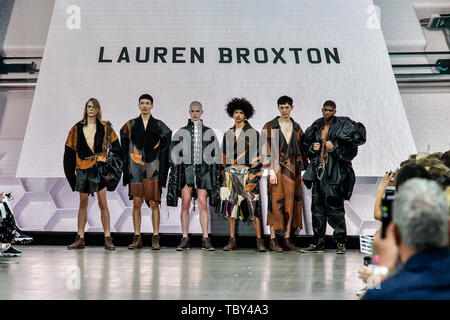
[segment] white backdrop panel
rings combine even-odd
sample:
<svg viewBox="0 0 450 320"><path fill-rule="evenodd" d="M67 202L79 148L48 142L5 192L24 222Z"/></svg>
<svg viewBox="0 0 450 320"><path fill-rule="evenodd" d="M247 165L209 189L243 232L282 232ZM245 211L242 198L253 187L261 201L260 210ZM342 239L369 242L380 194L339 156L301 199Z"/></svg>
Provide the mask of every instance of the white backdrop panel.
<svg viewBox="0 0 450 320"><path fill-rule="evenodd" d="M164 121L173 129L184 125L188 116L187 107L192 100L199 100L204 104L206 124L223 132L232 125L232 120L225 115L224 108L227 101L234 96L247 97L256 106L256 116L250 121L256 129L261 129L264 123L277 115L276 99L283 94L293 96L295 108L292 115L304 129L321 115L320 110L323 102L329 98L337 102L337 115L345 115L366 125L368 140L353 163L357 176L380 176L387 170L395 167L416 149L391 68L381 30L369 26L371 0L323 1L292 0L272 1L185 1L181 0L145 1L100 0L94 1L60 0L56 1L36 91L17 172L17 177L63 177L62 160L65 140L71 126L81 118L85 101L92 96L98 98L102 105L104 119L111 120L117 132L125 121L138 115L137 100L140 94L148 92L154 96L154 116ZM167 63L154 63L154 47L168 47ZM204 63L190 63L190 47L204 49ZM220 63L219 47L231 48L233 52L233 63ZM188 63L172 63L172 47L187 47L182 58ZM146 47L150 48L149 63L137 63L135 57L136 47L141 47L142 58ZM265 48L268 53L267 63L255 63L254 48ZM237 63L236 48L249 48L249 63ZM322 63L310 63L307 48L317 48L321 54ZM325 49L337 48L339 63L325 60ZM118 61L123 46L128 48L130 62ZM279 52L283 48L282 58L287 62L274 61L273 48ZM100 47L104 47L103 59L111 59L112 63L99 63ZM297 64L294 54L289 48L302 48ZM80 11L70 11L70 5L76 5ZM311 60L318 61L315 52L311 51ZM79 17L79 28L68 28L76 25Z"/></svg>

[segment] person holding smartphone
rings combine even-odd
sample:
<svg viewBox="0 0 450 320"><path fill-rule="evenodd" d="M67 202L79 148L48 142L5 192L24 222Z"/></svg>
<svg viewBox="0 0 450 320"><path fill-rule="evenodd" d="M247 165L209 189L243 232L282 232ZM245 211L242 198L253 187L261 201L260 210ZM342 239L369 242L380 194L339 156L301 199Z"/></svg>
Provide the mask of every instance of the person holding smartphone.
<svg viewBox="0 0 450 320"><path fill-rule="evenodd" d="M401 263L399 261L399 256L392 230L392 225L389 223L394 216L391 208L388 219L383 219L382 204L386 189L390 186L394 186L397 192L406 181L416 177L431 180L430 176L427 170L419 164L408 162L395 172L390 171L385 174L381 180L378 188L376 200L374 208L374 219L382 221L383 225L374 235L374 256L376 256L377 266L382 268L374 268L370 266L363 266L358 272L361 279L370 286L372 287L402 269ZM388 273L386 268L389 268Z"/></svg>
<svg viewBox="0 0 450 320"><path fill-rule="evenodd" d="M381 204L385 191L388 186L394 186L396 190L405 182L410 179L416 177L427 179L431 179L431 177L427 170L422 166L416 163L407 163L395 172L390 171L385 173L379 184L377 192L376 199L374 207L374 219L382 222L382 208Z"/></svg>
<svg viewBox="0 0 450 320"><path fill-rule="evenodd" d="M421 178L413 178L403 184L399 189L393 204L393 222L387 227L385 239L381 237L378 231L375 237L374 243L379 259L379 269L382 276L378 281L384 280L379 286L369 289L361 299L365 300L421 300L425 299L440 300L447 300L450 295L450 277L447 269L450 264L450 252L448 246L448 230L450 222L449 209L446 197L442 189L436 182ZM401 264L401 269L398 268L398 260ZM390 276L392 272L396 272L395 276Z"/></svg>

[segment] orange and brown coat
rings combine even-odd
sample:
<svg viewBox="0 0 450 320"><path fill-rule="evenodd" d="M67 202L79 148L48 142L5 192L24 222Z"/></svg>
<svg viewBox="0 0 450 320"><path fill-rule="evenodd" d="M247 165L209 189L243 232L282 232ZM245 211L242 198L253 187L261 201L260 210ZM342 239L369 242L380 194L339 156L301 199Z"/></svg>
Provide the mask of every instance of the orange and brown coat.
<svg viewBox="0 0 450 320"><path fill-rule="evenodd" d="M305 169L308 163L306 154L302 148L302 141L303 131L298 123L291 118L293 125L293 131L289 143L285 139L284 135L281 131L278 117L265 124L261 133L261 137L263 152L263 169L273 169L277 177L277 184L271 184L269 177L267 178L268 188L268 201L267 224L273 226L275 230L285 230L287 221L292 214L292 228L302 228L302 197L301 190L302 184L301 175L301 171ZM272 140L278 138L278 144ZM278 150L272 150L274 146Z"/></svg>
<svg viewBox="0 0 450 320"><path fill-rule="evenodd" d="M93 149L88 146L83 130L83 122L81 121L77 123L72 127L66 140L63 164L66 177L73 191L75 191L76 180L75 169L84 170L91 168L98 162L106 162L106 134L108 126L106 122L96 119L96 130ZM120 145L118 137L111 127L110 143L111 141L111 151L115 153L121 157Z"/></svg>

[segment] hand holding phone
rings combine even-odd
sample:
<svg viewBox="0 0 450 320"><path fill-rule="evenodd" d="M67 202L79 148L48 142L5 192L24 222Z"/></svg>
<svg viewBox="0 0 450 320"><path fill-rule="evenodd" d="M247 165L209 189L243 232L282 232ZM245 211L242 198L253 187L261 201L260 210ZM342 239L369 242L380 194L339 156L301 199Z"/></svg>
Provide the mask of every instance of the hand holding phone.
<svg viewBox="0 0 450 320"><path fill-rule="evenodd" d="M392 220L392 205L395 198L395 188L391 186L387 186L385 190L382 200L381 204L382 214L382 229L381 238L385 238L387 226L389 225Z"/></svg>

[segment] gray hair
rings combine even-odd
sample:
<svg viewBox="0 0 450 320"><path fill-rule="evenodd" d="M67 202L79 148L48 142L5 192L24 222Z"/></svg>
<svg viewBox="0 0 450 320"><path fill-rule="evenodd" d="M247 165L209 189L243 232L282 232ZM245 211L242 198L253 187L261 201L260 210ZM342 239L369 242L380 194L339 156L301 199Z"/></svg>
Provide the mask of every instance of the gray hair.
<svg viewBox="0 0 450 320"><path fill-rule="evenodd" d="M393 220L398 227L401 235L402 242L410 249L421 251L433 248L445 246L448 239L448 229L449 207L444 193L440 187L436 182L419 178L414 178L404 183L400 188L393 205Z"/></svg>

